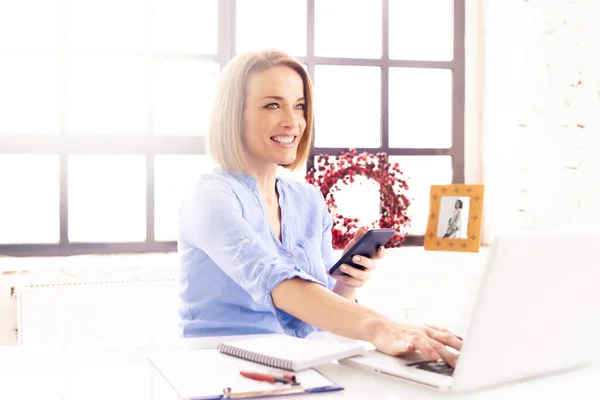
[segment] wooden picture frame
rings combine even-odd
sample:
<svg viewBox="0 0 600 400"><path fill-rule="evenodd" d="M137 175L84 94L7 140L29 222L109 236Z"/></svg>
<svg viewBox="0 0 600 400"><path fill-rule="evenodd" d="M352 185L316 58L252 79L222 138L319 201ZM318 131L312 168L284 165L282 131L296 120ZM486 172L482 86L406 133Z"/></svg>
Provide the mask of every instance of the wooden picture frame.
<svg viewBox="0 0 600 400"><path fill-rule="evenodd" d="M484 185L451 184L449 185L432 185L430 193L430 209L426 232L424 238L424 250L474 252L478 252L480 247L481 223L484 195Z"/></svg>

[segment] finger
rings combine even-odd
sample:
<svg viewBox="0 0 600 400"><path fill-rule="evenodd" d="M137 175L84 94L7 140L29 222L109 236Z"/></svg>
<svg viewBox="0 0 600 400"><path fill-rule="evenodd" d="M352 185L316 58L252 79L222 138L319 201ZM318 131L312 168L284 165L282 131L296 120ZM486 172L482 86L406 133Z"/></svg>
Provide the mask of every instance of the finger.
<svg viewBox="0 0 600 400"><path fill-rule="evenodd" d="M350 266L346 264L342 264L340 268L343 272L359 280L365 281L369 279L370 277L371 271L367 269L365 270L364 270Z"/></svg>
<svg viewBox="0 0 600 400"><path fill-rule="evenodd" d="M356 232L352 240L356 241L362 237L367 231L368 230L363 227L360 227Z"/></svg>
<svg viewBox="0 0 600 400"><path fill-rule="evenodd" d="M342 282L344 284L348 286L355 287L361 287L363 286L365 282L361 280L355 278L351 276L345 275L336 275L335 277L336 281Z"/></svg>
<svg viewBox="0 0 600 400"><path fill-rule="evenodd" d="M391 345L391 355L395 356L399 356L407 354L413 352L415 349L413 345L403 340L395 340Z"/></svg>
<svg viewBox="0 0 600 400"><path fill-rule="evenodd" d="M374 260L364 256L355 255L352 259L352 261L356 264L360 265L370 270L375 269L376 265L376 263Z"/></svg>
<svg viewBox="0 0 600 400"><path fill-rule="evenodd" d="M378 250L376 254L371 258L374 259L380 259L384 257L386 252L386 251L384 246L381 246Z"/></svg>
<svg viewBox="0 0 600 400"><path fill-rule="evenodd" d="M429 338L427 340L433 349L440 355L443 360L451 366L455 368L458 356L458 355L451 352L441 343L433 339Z"/></svg>
<svg viewBox="0 0 600 400"><path fill-rule="evenodd" d="M346 246L343 254L345 254L347 250L351 248L360 238L361 237L365 234L366 231L367 230L361 227L357 230L352 239L348 242Z"/></svg>
<svg viewBox="0 0 600 400"><path fill-rule="evenodd" d="M413 339L409 342L414 346L414 348L420 351L427 357L431 360L434 361L440 360L441 356L431 345L428 340L423 336L419 335L415 335Z"/></svg>
<svg viewBox="0 0 600 400"><path fill-rule="evenodd" d="M425 331L428 336L440 342L457 350L460 350L462 346L462 340L457 336L452 333L448 330L444 328L440 328L430 325L425 325Z"/></svg>
<svg viewBox="0 0 600 400"><path fill-rule="evenodd" d="M434 329L445 332L450 333L452 332L446 328L431 324L424 324L424 325L433 329Z"/></svg>

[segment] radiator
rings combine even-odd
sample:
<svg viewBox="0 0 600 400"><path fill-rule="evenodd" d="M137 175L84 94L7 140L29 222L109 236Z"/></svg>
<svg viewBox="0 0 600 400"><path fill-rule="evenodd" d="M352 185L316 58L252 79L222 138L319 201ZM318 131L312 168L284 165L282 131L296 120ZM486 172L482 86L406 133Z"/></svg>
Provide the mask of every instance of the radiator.
<svg viewBox="0 0 600 400"><path fill-rule="evenodd" d="M179 334L176 309L178 304L177 289L174 279L156 278L157 279L112 280L27 284L18 285L11 288L16 305L15 310L17 318L16 336L18 344L69 344L102 343L123 343L144 345L158 340L176 338Z"/></svg>

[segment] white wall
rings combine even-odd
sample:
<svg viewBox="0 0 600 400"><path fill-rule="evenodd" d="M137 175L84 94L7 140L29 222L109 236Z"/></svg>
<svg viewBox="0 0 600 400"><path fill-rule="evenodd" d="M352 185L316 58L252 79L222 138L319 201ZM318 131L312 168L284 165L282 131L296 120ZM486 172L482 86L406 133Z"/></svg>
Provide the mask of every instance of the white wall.
<svg viewBox="0 0 600 400"><path fill-rule="evenodd" d="M597 205L600 194L600 182L597 178L600 167L598 152L600 141L600 23L600 2L596 0L544 1L523 2L523 30L526 34L520 43L524 56L522 68L521 103L519 120L521 147L521 176L520 221L522 227L553 227L571 223L587 223L600 224L600 209Z"/></svg>
<svg viewBox="0 0 600 400"><path fill-rule="evenodd" d="M486 185L484 236L485 242L491 242L498 230L508 229L553 228L576 224L600 226L600 210L595 204L600 194L600 184L594 175L600 166L600 159L597 155L600 132L600 26L597 22L600 16L600 2L593 0L556 1L552 0L485 0L484 5L485 26L484 111L482 141L482 156L483 180Z"/></svg>

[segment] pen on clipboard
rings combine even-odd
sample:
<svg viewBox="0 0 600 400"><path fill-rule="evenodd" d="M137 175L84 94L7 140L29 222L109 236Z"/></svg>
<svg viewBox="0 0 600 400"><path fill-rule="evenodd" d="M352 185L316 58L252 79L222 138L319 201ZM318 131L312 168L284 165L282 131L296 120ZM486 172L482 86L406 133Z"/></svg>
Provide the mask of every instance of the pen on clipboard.
<svg viewBox="0 0 600 400"><path fill-rule="evenodd" d="M272 374L263 373L247 371L240 371L241 375L247 378L259 381L263 381L267 382L274 383L295 384L294 385L298 384L295 375L285 374L279 375L279 376Z"/></svg>

